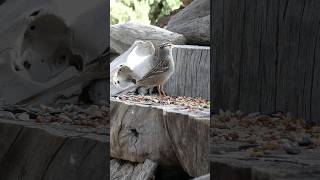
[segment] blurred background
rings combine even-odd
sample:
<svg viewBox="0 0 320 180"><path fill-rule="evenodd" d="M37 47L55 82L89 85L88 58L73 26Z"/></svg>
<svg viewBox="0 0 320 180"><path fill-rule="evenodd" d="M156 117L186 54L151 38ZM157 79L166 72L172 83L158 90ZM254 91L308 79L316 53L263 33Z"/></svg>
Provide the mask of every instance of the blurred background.
<svg viewBox="0 0 320 180"><path fill-rule="evenodd" d="M111 25L131 21L139 22L145 24L149 24L156 25L161 27L165 26L166 23L170 17L172 15L176 13L192 2L192 0L112 0L110 5L111 9L110 23Z"/></svg>

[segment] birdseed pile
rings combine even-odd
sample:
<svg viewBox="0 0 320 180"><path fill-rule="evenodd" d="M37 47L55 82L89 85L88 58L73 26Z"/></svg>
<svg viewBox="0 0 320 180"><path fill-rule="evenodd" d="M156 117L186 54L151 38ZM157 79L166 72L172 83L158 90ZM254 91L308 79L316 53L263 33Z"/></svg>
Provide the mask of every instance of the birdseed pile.
<svg viewBox="0 0 320 180"><path fill-rule="evenodd" d="M211 124L211 141L213 144L212 150L215 153L222 154L229 149L236 149L240 151L247 151L249 156L256 157L260 157L271 154L277 151L282 151L290 155L300 154L305 149L311 149L320 148L320 125L307 123L300 119L291 118L290 114L286 114L281 112L267 115L259 113L255 113L247 114L240 111L234 113L221 111L216 115L214 115ZM230 147L219 149L221 147L229 143Z"/></svg>
<svg viewBox="0 0 320 180"><path fill-rule="evenodd" d="M210 110L210 101L206 100L202 98L182 97L183 96L178 97L162 96L152 96L132 95L122 95L114 98L117 99L125 101L133 102L141 104L150 105L174 105L183 107L188 110L191 111L197 110L208 111Z"/></svg>

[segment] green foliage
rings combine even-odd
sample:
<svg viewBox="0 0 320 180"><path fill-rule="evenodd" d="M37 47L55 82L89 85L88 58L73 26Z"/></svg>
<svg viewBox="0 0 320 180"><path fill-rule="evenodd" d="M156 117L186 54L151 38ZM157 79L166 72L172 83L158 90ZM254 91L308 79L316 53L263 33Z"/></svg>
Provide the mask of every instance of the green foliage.
<svg viewBox="0 0 320 180"><path fill-rule="evenodd" d="M136 21L147 24L155 24L158 18L164 15L168 15L173 10L179 8L180 4L181 4L180 0L111 0L111 17L110 22L111 24L124 23L130 21Z"/></svg>

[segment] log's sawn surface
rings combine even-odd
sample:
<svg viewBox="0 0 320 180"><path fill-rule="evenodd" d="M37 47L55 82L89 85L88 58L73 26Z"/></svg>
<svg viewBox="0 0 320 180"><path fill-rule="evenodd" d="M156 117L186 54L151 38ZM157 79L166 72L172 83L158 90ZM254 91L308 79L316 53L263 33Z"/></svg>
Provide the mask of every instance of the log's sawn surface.
<svg viewBox="0 0 320 180"><path fill-rule="evenodd" d="M108 135L92 133L84 131L80 131L75 127L50 124L39 124L32 122L0 119L0 179L7 180L16 180L18 179L29 180L104 180L109 179L109 140Z"/></svg>
<svg viewBox="0 0 320 180"><path fill-rule="evenodd" d="M204 46L179 45L173 48L173 57L175 64L175 70L172 76L167 82L164 87L166 93L171 96L201 97L210 100L210 47Z"/></svg>
<svg viewBox="0 0 320 180"><path fill-rule="evenodd" d="M214 84L213 91L216 108L235 110L239 109L244 111L253 112L259 111L268 113L276 111L282 111L294 113L293 115L304 118L309 121L315 121L319 122L320 109L320 50L319 41L320 1L314 0L303 1L287 0L286 1L278 0L263 1L259 0L214 0L212 4L214 16L213 30L215 35L213 41L216 45L216 61L212 67L215 71L212 75L214 79Z"/></svg>
<svg viewBox="0 0 320 180"><path fill-rule="evenodd" d="M143 162L147 159L157 162L161 166L172 166L177 165L182 167L190 176L195 177L209 173L209 164L207 159L209 150L208 142L209 134L209 113L191 112L172 105L153 105L141 104L114 99L111 99L111 109L110 152L110 157L127 160L134 162Z"/></svg>

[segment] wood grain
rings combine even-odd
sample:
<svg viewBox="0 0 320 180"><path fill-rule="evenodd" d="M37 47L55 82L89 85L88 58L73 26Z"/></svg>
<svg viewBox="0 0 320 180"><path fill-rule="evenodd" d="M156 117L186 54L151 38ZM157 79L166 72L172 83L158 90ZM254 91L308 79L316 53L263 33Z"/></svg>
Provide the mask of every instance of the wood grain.
<svg viewBox="0 0 320 180"><path fill-rule="evenodd" d="M213 0L214 21L213 25L214 37L214 45L216 50L214 71L213 75L215 79L213 87L213 96L215 103L215 112L219 109L241 110L252 112L258 111L269 113L276 111L284 111L289 112L296 116L304 118L308 121L319 121L320 93L319 72L319 38L320 16L319 10L320 6L320 2L315 0L241 0L237 1L229 0Z"/></svg>
<svg viewBox="0 0 320 180"><path fill-rule="evenodd" d="M161 166L179 166L192 177L200 176L209 173L209 164L207 159L209 150L208 140L209 136L209 126L210 122L208 113L204 115L203 113L195 114L195 112L188 112L183 108L174 106L158 105L148 105L122 100L111 99L111 108L110 115L111 119L110 142L110 156L114 158L126 160L133 162L143 162L147 159L157 162Z"/></svg>
<svg viewBox="0 0 320 180"><path fill-rule="evenodd" d="M35 180L61 180L65 179L74 180L86 180L109 179L109 136L86 131L82 131L79 127L63 125L58 126L51 124L40 124L33 122L0 119L0 179L12 180L16 179Z"/></svg>
<svg viewBox="0 0 320 180"><path fill-rule="evenodd" d="M164 89L168 95L173 96L201 97L206 99L210 99L210 48L205 46L178 45L173 50L173 56L175 64L175 69L174 73L164 86Z"/></svg>
<svg viewBox="0 0 320 180"><path fill-rule="evenodd" d="M182 34L187 38L187 44L198 45L209 45L210 41L210 0L197 0L194 1L176 14L171 17L166 28L168 30Z"/></svg>
<svg viewBox="0 0 320 180"><path fill-rule="evenodd" d="M145 162L141 163L133 163L126 161L125 161L114 159L110 160L110 174L111 180L126 180L131 179L146 180L150 180L155 179L155 174L157 166L157 163L147 159Z"/></svg>

